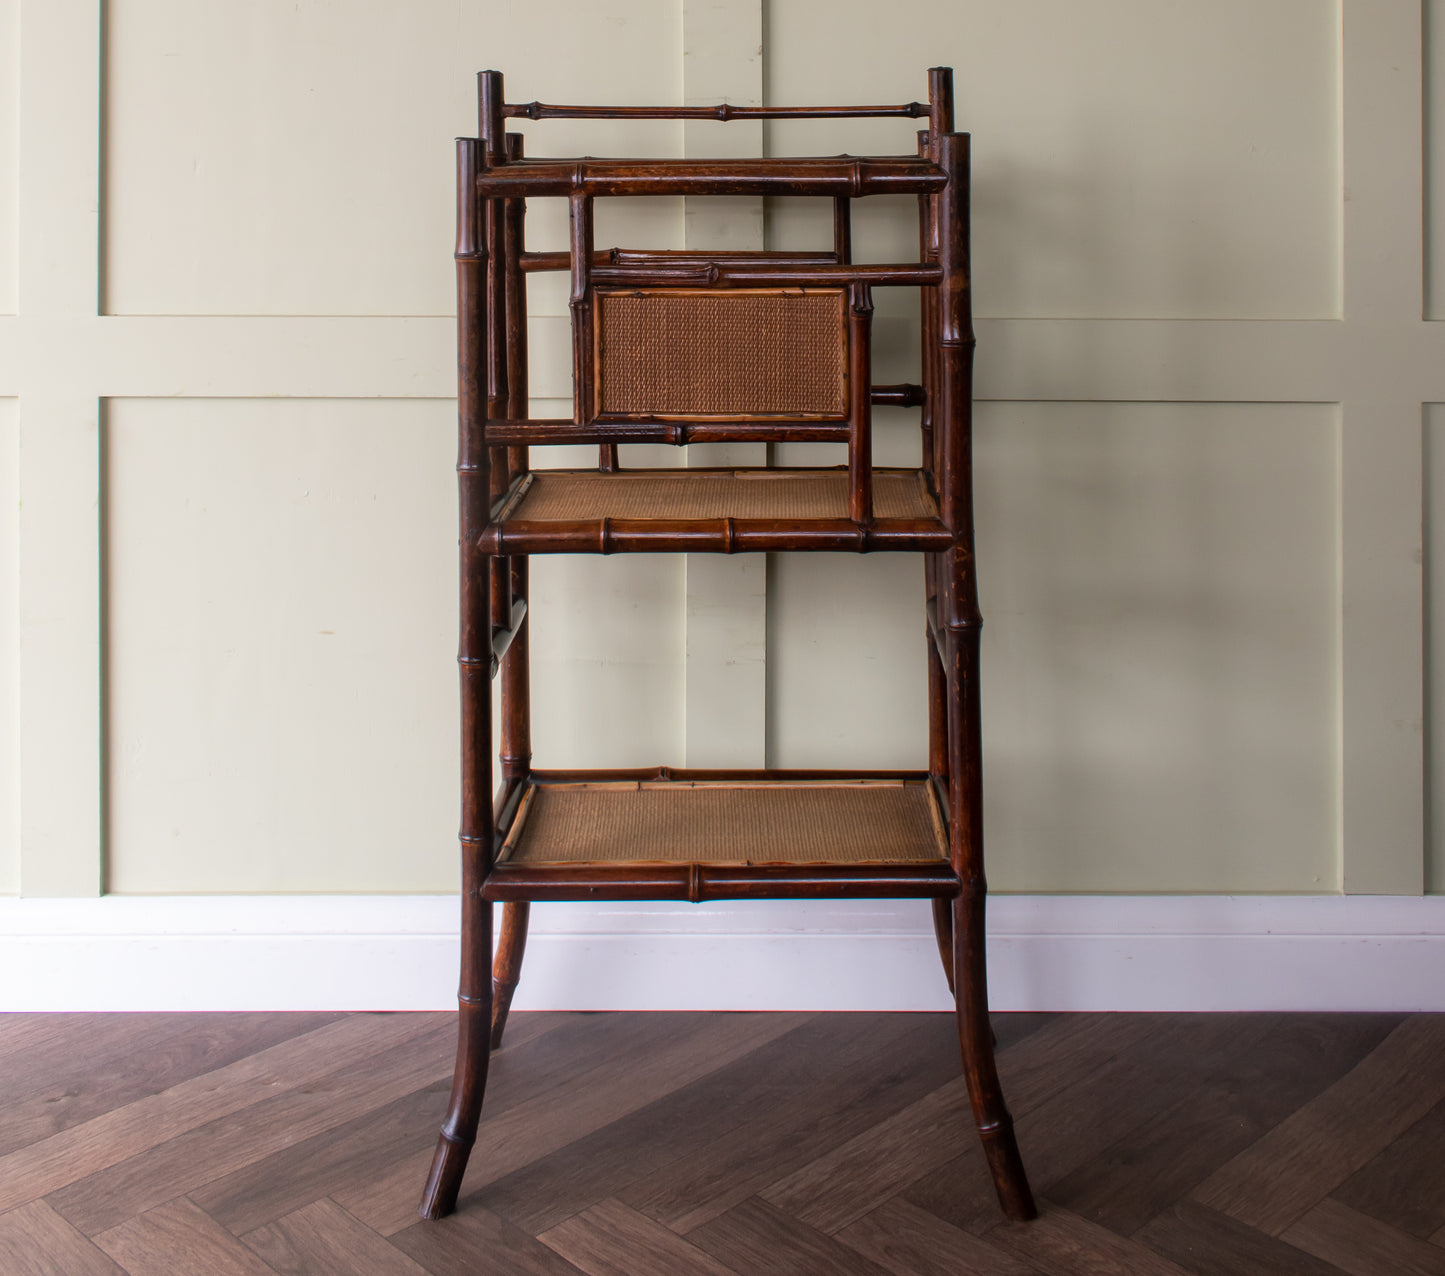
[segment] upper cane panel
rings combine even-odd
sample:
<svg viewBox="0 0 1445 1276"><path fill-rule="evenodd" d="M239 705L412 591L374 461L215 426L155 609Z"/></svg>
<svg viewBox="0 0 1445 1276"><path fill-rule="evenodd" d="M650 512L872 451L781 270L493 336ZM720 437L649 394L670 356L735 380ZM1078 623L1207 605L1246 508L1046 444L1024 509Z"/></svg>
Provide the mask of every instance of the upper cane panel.
<svg viewBox="0 0 1445 1276"><path fill-rule="evenodd" d="M596 414L598 419L658 418L684 420L777 417L841 421L848 413L846 298L842 289L670 290L597 291L596 298Z"/></svg>

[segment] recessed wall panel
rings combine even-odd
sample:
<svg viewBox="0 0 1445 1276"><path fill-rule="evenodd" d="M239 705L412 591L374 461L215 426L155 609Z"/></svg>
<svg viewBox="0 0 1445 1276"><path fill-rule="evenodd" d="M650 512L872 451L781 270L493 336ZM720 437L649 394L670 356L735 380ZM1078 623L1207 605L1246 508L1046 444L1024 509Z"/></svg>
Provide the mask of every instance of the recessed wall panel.
<svg viewBox="0 0 1445 1276"><path fill-rule="evenodd" d="M1445 6L1438 0L1424 0L1424 54L1423 58L1424 122L1424 154L1425 317L1434 320L1445 319Z"/></svg>
<svg viewBox="0 0 1445 1276"><path fill-rule="evenodd" d="M922 559L915 555L776 554L772 558L768 603L768 766L787 768L842 768L925 769L928 765Z"/></svg>
<svg viewBox="0 0 1445 1276"><path fill-rule="evenodd" d="M453 307L454 136L476 134L475 71L488 67L503 70L512 100L679 100L680 11L672 0L628 0L596 6L549 0L523 5L458 5L447 0L350 0L345 4L264 0L218 5L179 0L119 0L107 6L105 108L105 294L107 311L120 314L447 314ZM554 154L618 151L622 125L605 123L546 127L547 147ZM645 240L681 236L680 211L671 200L627 212ZM650 125L629 152L679 153L680 126ZM539 210L528 226L536 243L565 235L565 207Z"/></svg>
<svg viewBox="0 0 1445 1276"><path fill-rule="evenodd" d="M120 893L445 891L457 882L456 533L454 405L446 400L111 400L107 409L108 753L108 889Z"/></svg>
<svg viewBox="0 0 1445 1276"><path fill-rule="evenodd" d="M685 759L686 556L630 554L609 555L534 555L529 560L531 595L529 614L534 764L542 769L683 766ZM598 464L595 446L533 447L530 460L535 468L590 468ZM667 468L681 463L684 449L660 445L634 445L621 448L621 462L628 467ZM530 410L540 418L570 416L570 401L533 398Z"/></svg>
<svg viewBox="0 0 1445 1276"><path fill-rule="evenodd" d="M1339 890L1337 806L1339 637L1337 565L1338 417L1333 405L1079 404L980 404L975 469L984 638L985 775L991 885L1006 891L1100 891L1307 892Z"/></svg>
<svg viewBox="0 0 1445 1276"><path fill-rule="evenodd" d="M839 0L822 23L811 5L774 4L766 7L767 99L772 104L911 100L926 97L926 67L949 64L955 69L956 128L972 133L975 301L980 315L1009 317L1318 318L1339 315L1339 9L1321 0L1230 0L1194 5L1115 0L1080 5L1069 0L927 0L883 22L870 0ZM917 120L774 123L767 134L770 153L874 153L913 149ZM828 246L827 211L790 200L775 207L769 230L779 247ZM906 217L901 236L864 209L854 225L859 256L885 257L910 247Z"/></svg>
<svg viewBox="0 0 1445 1276"><path fill-rule="evenodd" d="M1445 499L1445 404L1424 404L1424 473L1426 625L1426 797L1427 835L1425 889L1432 893L1445 893L1445 517L1441 513Z"/></svg>
<svg viewBox="0 0 1445 1276"><path fill-rule="evenodd" d="M13 314L17 311L18 230L18 132L19 110L19 0L0 0L0 314Z"/></svg>
<svg viewBox="0 0 1445 1276"><path fill-rule="evenodd" d="M18 569L19 530L18 443L18 415L14 398L0 398L0 895L17 894L20 888L19 826Z"/></svg>

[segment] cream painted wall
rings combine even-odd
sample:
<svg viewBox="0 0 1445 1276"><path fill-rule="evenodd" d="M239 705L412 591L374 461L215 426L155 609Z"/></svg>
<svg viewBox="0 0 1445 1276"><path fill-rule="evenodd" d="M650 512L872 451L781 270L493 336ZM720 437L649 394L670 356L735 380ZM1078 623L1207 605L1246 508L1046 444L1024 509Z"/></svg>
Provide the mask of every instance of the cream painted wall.
<svg viewBox="0 0 1445 1276"><path fill-rule="evenodd" d="M989 403L980 407L976 459L981 590L985 617L985 725L991 883L1001 890L1114 892L1334 890L1339 883L1336 687L1339 652L1337 557L1338 416L1332 404Z"/></svg>
<svg viewBox="0 0 1445 1276"><path fill-rule="evenodd" d="M1440 128L1422 129L1426 64L1440 66L1442 23L1394 0L1181 6L910 0L884 25L862 0L829 5L620 0L595 5L111 0L101 29L92 0L0 3L0 34L19 28L18 76L0 76L0 312L10 277L20 316L0 328L0 445L18 457L19 529L0 521L0 587L17 576L19 634L0 617L0 700L17 685L22 713L11 749L0 725L0 794L23 797L20 853L0 851L0 890L34 894L450 890L455 881L450 137L474 129L473 71L501 66L513 100L675 101L706 92L784 102L921 97L928 64L956 65L960 127L973 130L979 322L979 513L986 634L987 789L992 885L1016 891L1418 892L1424 879L1420 405L1445 400L1440 328L1422 321L1425 174L1445 171ZM911 560L774 557L762 572L622 557L536 562L534 628L538 760L552 764L678 762L712 748L789 763L915 765L923 755L922 639ZM705 144L676 126L521 126L555 152L676 153ZM567 394L566 298L553 281L535 292L533 405ZM777 150L911 148L911 122L771 126L763 144ZM687 243L705 210L623 200L605 211L598 242ZM722 624L744 641L762 712L703 695L727 661ZM907 307L884 295L878 325L885 378L913 376ZM863 254L908 253L911 210L882 204L857 227ZM778 247L827 242L818 211L783 201L768 210L766 237ZM910 459L914 431L884 414L878 459ZM561 207L532 216L532 242L562 246ZM7 205L25 232L17 269L7 276ZM703 39L718 17L763 41ZM784 462L826 459L825 449L778 449Z"/></svg>
<svg viewBox="0 0 1445 1276"><path fill-rule="evenodd" d="M1427 757L1427 836L1426 889L1433 893L1445 893L1445 649L1445 534L1445 442L1445 403L1424 404L1424 468L1426 575L1426 629L1431 638L1426 711L1430 730Z"/></svg>
<svg viewBox="0 0 1445 1276"><path fill-rule="evenodd" d="M0 399L0 895L18 893L20 882L19 794L18 611L18 427L15 399Z"/></svg>
<svg viewBox="0 0 1445 1276"><path fill-rule="evenodd" d="M985 734L990 885L1002 891L1281 891L1338 888L1336 706L1338 420L1333 406L1292 404L988 403L979 406L975 452L984 636ZM926 766L926 713L916 601L922 574L883 554L862 559L777 557L770 617L774 762L784 766Z"/></svg>
<svg viewBox="0 0 1445 1276"><path fill-rule="evenodd" d="M990 884L1019 891L1317 891L1340 889L1338 711L1338 415L1327 404L981 403L976 470L985 643L986 781ZM821 31L804 5L768 7L768 99L839 100L858 80L849 33L868 29L874 99L905 100L918 91L910 69L931 59L955 65L959 126L973 131L974 248L979 315L1038 319L1333 319L1340 310L1339 13L1312 0L1261 9L1244 1L1183 11L1137 0L1091 5L914 5L917 20L871 24L868 4L844 1ZM770 665L773 759L780 764L861 764L879 748L892 765L921 764L923 708L913 573L781 557L773 579ZM898 122L772 123L768 143L778 153L898 147ZM860 255L882 261L909 252L907 210L876 205L855 227ZM815 246L827 236L827 209L802 200L779 201L769 228L775 246ZM869 706L861 713L834 685L840 669ZM914 375L895 338L890 376ZM879 312L900 323L900 296L885 296ZM985 326L978 358L987 379L992 343Z"/></svg>
<svg viewBox="0 0 1445 1276"><path fill-rule="evenodd" d="M13 315L16 309L18 168L17 163L19 88L18 30L19 26L18 0L0 0L0 315Z"/></svg>
<svg viewBox="0 0 1445 1276"><path fill-rule="evenodd" d="M1424 317L1429 320L1445 320L1445 70L1445 5L1439 0L1424 0L1422 29L1426 72L1424 76L1425 206L1425 249L1426 267Z"/></svg>
<svg viewBox="0 0 1445 1276"><path fill-rule="evenodd" d="M106 64L106 304L112 314L446 315L453 312L454 273L445 246L453 238L450 138L476 129L475 73L484 64L518 68L517 50L547 50L528 70L528 92L539 97L599 97L621 85L664 101L679 95L680 10L674 0L611 0L603 6L568 3L397 3L393 0L256 0L210 6L179 0L113 0L108 6ZM618 125L581 123L557 129L563 144L604 151L623 144ZM678 145L680 128L664 125L652 133L660 154Z"/></svg>
<svg viewBox="0 0 1445 1276"><path fill-rule="evenodd" d="M0 399L0 895L18 893L20 878L19 818L18 645L18 421L14 397ZM14 315L17 303L18 93L18 0L0 0L0 316Z"/></svg>
<svg viewBox="0 0 1445 1276"><path fill-rule="evenodd" d="M822 25L810 4L767 5L767 90L769 101L842 101L866 85L871 100L904 101L920 95L918 68L944 63L955 67L957 127L973 132L973 229L977 315L1039 318L1334 318L1339 309L1338 11L1320 0L1219 0L1204 6L1161 5L1151 0L1105 0L1084 5L1037 0L912 3L880 23L872 0L838 0ZM770 148L778 154L896 149L911 138L908 121L772 122ZM859 217L860 251L907 251L909 221L901 218L902 237L876 228L880 214ZM774 225L782 243L792 240L800 200Z"/></svg>
<svg viewBox="0 0 1445 1276"><path fill-rule="evenodd" d="M456 807L455 548L454 411L439 399L110 399L105 416L108 609L109 889L118 893L455 890L454 818Z"/></svg>

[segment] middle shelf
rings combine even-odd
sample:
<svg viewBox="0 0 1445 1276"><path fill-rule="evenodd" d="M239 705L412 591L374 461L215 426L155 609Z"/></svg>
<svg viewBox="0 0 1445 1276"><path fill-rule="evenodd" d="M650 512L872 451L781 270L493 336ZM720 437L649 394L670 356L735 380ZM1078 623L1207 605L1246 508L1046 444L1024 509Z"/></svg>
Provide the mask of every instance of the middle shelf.
<svg viewBox="0 0 1445 1276"><path fill-rule="evenodd" d="M948 549L952 540L923 472L913 469L872 469L873 518L862 524L849 518L849 476L846 469L689 469L597 471L593 470L541 470L522 476L494 509L491 524L482 534L482 546L491 553L597 552L691 550L731 552L795 549L934 551Z"/></svg>

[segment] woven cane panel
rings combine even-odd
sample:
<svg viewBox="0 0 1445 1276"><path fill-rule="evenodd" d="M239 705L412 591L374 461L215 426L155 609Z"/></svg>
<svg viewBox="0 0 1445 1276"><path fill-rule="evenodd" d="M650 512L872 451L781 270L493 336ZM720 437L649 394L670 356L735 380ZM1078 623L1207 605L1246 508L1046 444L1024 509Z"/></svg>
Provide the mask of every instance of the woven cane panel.
<svg viewBox="0 0 1445 1276"><path fill-rule="evenodd" d="M812 472L760 471L717 472L681 471L637 471L609 474L592 471L534 471L532 486L508 521L555 521L615 519L770 519L793 520L849 518L847 473L821 470ZM873 471L874 518L879 519L938 519L938 510L916 471Z"/></svg>
<svg viewBox="0 0 1445 1276"><path fill-rule="evenodd" d="M847 416L846 319L843 292L790 290L718 292L669 291L598 292L598 410L600 416L717 417L772 415L832 418Z"/></svg>
<svg viewBox="0 0 1445 1276"><path fill-rule="evenodd" d="M935 862L947 856L924 783L870 783L831 786L673 784L538 786L527 808L518 842L505 859L514 864L609 862L749 864L851 864Z"/></svg>

